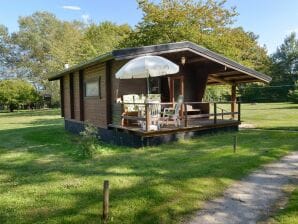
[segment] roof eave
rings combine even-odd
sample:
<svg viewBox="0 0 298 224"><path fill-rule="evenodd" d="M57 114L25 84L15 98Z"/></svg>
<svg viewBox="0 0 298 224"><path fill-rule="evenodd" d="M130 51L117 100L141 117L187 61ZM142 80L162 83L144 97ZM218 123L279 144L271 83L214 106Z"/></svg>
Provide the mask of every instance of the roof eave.
<svg viewBox="0 0 298 224"><path fill-rule="evenodd" d="M260 82L269 83L272 79L271 77L256 71L240 64L222 55L216 53L208 49L188 41L180 42L166 44L146 46L143 47L122 49L113 51L114 57L115 55L115 60L120 60L129 59L133 58L137 56L143 55L175 52L185 50L189 50L201 56L230 68L255 78Z"/></svg>
<svg viewBox="0 0 298 224"><path fill-rule="evenodd" d="M76 71L84 68L95 64L101 62L107 61L113 59L114 57L112 53L113 52L109 52L109 53L104 54L92 59L74 66L71 67L53 75L49 76L48 80L51 81L57 80L64 76L65 75Z"/></svg>

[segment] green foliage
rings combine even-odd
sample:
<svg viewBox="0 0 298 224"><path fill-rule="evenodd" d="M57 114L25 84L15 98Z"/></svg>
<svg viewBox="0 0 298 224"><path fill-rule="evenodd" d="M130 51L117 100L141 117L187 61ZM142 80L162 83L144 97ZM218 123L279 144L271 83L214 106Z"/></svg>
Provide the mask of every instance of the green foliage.
<svg viewBox="0 0 298 224"><path fill-rule="evenodd" d="M138 24L135 30L123 41L121 46L126 47L131 47L172 42L183 41L191 41L231 58L239 62L256 69L263 69L268 60L265 49L259 46L257 42L257 36L250 32L245 32L241 27L237 28L231 28L237 13L235 8L225 9L225 1L217 1L211 0L205 1L183 0L163 0L159 3L147 0L138 1L140 9L143 11L143 18Z"/></svg>
<svg viewBox="0 0 298 224"><path fill-rule="evenodd" d="M97 136L98 136L98 128L92 124L90 123L86 123L85 126L84 131L80 132L81 137L82 136L80 144L80 155L84 158L92 158L93 154L95 151L99 142L97 141L99 140Z"/></svg>
<svg viewBox="0 0 298 224"><path fill-rule="evenodd" d="M19 18L19 31L13 34L13 39L15 44L18 45L22 53L22 59L18 65L20 69L21 76L25 77L35 83L46 91L44 92L52 95L53 104L54 103L59 100L59 87L57 82L48 83L47 77L52 73L63 69L63 65L67 63L73 65L87 59L90 54L89 47L83 40L83 35L81 29L82 24L75 22L66 22L58 20L53 14L46 12L37 12L29 16Z"/></svg>
<svg viewBox="0 0 298 224"><path fill-rule="evenodd" d="M295 85L295 88L294 89L289 91L289 98L292 102L297 103L298 103L298 80Z"/></svg>
<svg viewBox="0 0 298 224"><path fill-rule="evenodd" d="M204 101L210 102L215 101L229 101L231 100L230 91L231 91L230 88L232 87L228 86L207 86L206 90L205 91L204 97Z"/></svg>
<svg viewBox="0 0 298 224"><path fill-rule="evenodd" d="M292 33L284 39L284 42L277 50L272 56L273 65L272 68L272 85L284 85L284 88L281 88L278 92L280 98L287 99L289 92L295 90L295 84L298 79L298 40L295 33Z"/></svg>
<svg viewBox="0 0 298 224"><path fill-rule="evenodd" d="M272 76L272 81L269 86L265 86L262 84L245 84L240 88L240 92L244 101L249 102L263 102L286 101L290 100L295 102L297 98L297 84L295 85L297 81L298 75L298 40L295 33L293 33L284 39L284 43L280 45L275 53L271 57L266 70L262 71Z"/></svg>
<svg viewBox="0 0 298 224"><path fill-rule="evenodd" d="M126 24L122 25L117 25L111 22L107 21L98 24L90 24L87 28L84 34L86 39L89 41L96 55L98 55L106 53L118 47L119 43L120 42L131 32L131 28Z"/></svg>
<svg viewBox="0 0 298 224"><path fill-rule="evenodd" d="M0 72L1 78L11 78L16 77L16 65L20 58L19 50L15 44L13 43L12 38L8 31L8 29L4 26L0 24Z"/></svg>
<svg viewBox="0 0 298 224"><path fill-rule="evenodd" d="M20 105L29 105L36 102L40 100L40 97L33 86L29 83L27 81L16 79L9 79L7 80L0 80L0 103L5 105L9 105L10 111L13 111L15 109Z"/></svg>
<svg viewBox="0 0 298 224"><path fill-rule="evenodd" d="M63 21L56 18L56 16L48 12L37 12L29 16L20 17L19 22L19 31L13 33L11 37L7 34L7 29L0 27L0 51L2 48L2 39L5 40L6 52L6 56L8 49L8 43L12 42L17 47L20 60L16 64L18 68L16 75L30 80L37 86L43 89L43 93L51 94L53 104L59 103L59 83L46 81L49 75L64 69L64 64L68 64L72 66L111 50L117 47L118 43L131 31L129 25L118 25L109 22L105 22L98 24L91 24L87 25L77 21Z"/></svg>

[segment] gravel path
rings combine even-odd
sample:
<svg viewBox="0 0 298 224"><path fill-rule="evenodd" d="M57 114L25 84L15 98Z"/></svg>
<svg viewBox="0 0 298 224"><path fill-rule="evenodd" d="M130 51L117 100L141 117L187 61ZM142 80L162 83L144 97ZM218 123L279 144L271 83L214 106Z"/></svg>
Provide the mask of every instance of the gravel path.
<svg viewBox="0 0 298 224"><path fill-rule="evenodd" d="M199 211L188 224L243 224L253 224L269 216L270 212L278 200L282 198L283 194L283 187L291 181L296 179L298 179L298 152L294 152L284 157L277 162L265 166L260 170L253 173L244 179L236 183L226 190L223 197L215 199L206 203L202 210Z"/></svg>

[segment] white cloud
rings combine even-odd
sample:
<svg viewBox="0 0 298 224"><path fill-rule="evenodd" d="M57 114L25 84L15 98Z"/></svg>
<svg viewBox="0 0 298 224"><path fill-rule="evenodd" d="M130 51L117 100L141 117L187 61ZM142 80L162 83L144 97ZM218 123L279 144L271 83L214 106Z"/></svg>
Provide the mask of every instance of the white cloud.
<svg viewBox="0 0 298 224"><path fill-rule="evenodd" d="M86 23L86 24L90 22L91 18L89 14L83 14L81 17L84 23Z"/></svg>
<svg viewBox="0 0 298 224"><path fill-rule="evenodd" d="M81 10L82 9L78 6L70 5L69 5L62 6L63 9L77 11Z"/></svg>

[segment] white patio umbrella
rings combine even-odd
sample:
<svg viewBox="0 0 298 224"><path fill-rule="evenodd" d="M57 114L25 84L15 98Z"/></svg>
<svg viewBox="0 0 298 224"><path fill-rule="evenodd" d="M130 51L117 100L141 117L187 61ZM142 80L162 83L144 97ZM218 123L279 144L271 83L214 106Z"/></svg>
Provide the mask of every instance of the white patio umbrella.
<svg viewBox="0 0 298 224"><path fill-rule="evenodd" d="M116 74L116 78L121 79L147 78L147 92L149 95L149 77L156 77L170 74L174 74L178 72L179 70L179 66L165 58L158 56L142 56L131 60L128 62L122 67L120 69Z"/></svg>

